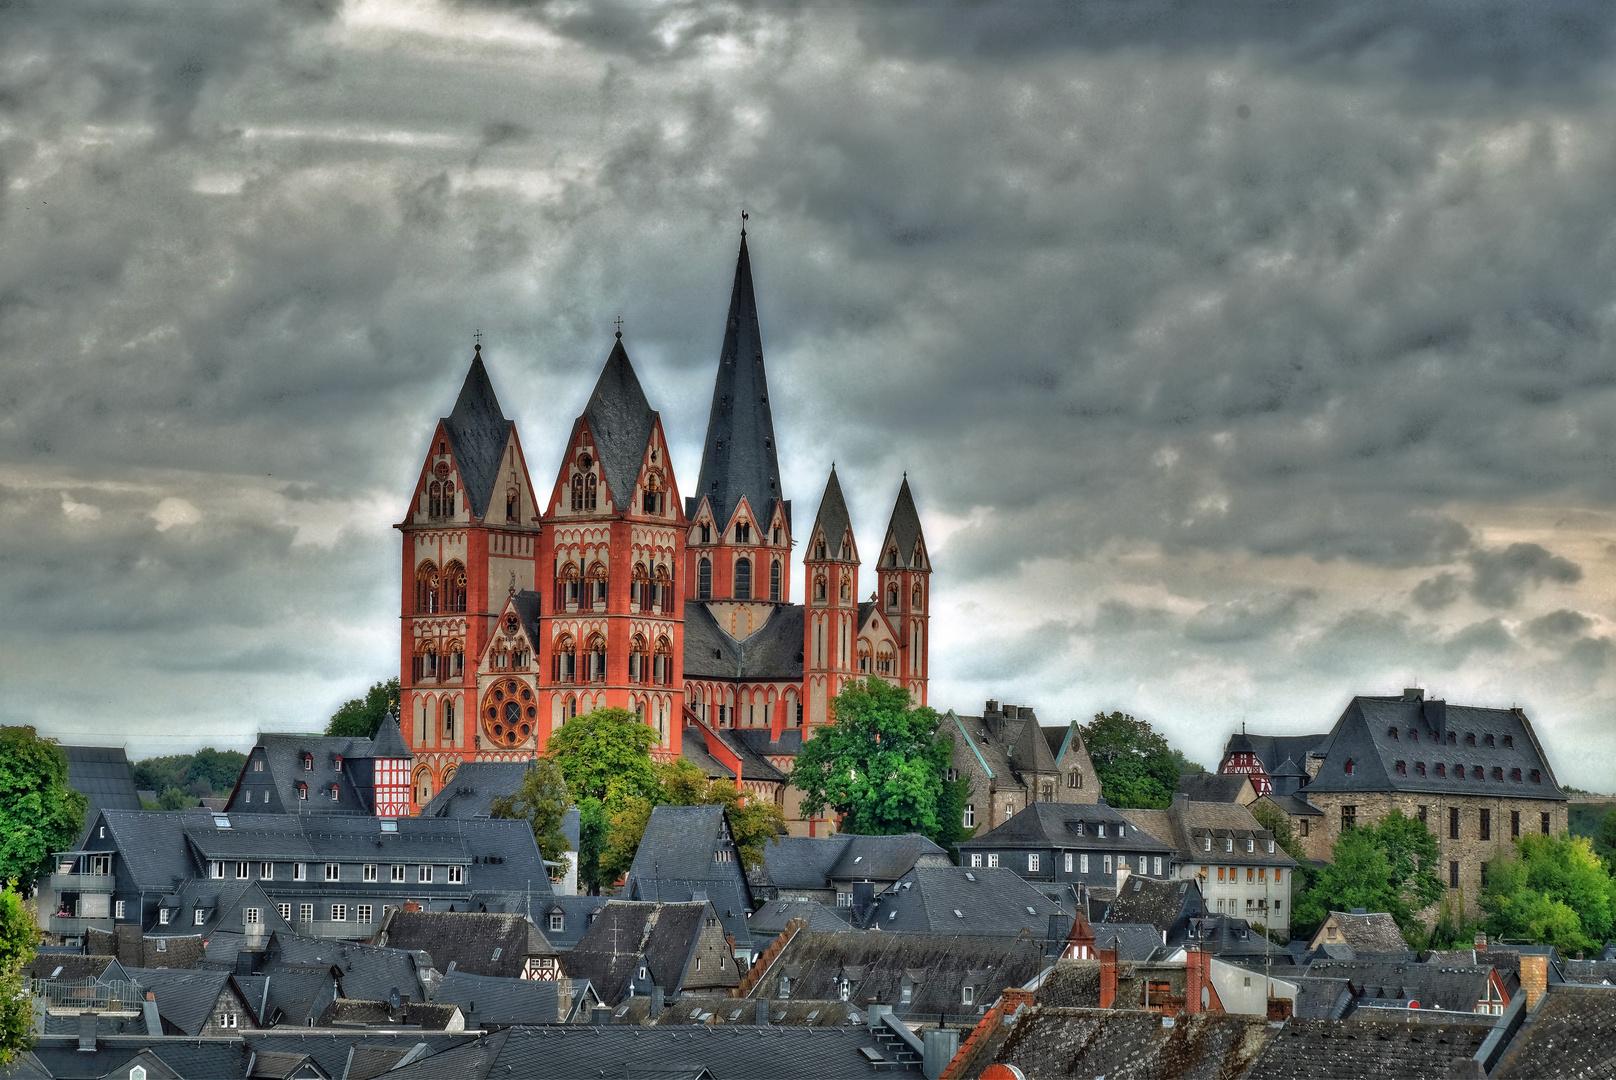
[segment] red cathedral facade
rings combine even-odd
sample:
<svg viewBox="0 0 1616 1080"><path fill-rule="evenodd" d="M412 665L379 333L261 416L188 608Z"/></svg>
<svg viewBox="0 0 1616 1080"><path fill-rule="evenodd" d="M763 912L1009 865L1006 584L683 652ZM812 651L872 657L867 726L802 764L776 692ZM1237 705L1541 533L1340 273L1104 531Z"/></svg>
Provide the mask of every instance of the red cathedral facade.
<svg viewBox="0 0 1616 1080"><path fill-rule="evenodd" d="M607 705L635 710L658 735L657 756L679 756L686 727L753 730L752 744L791 748L829 718L829 704L847 681L874 675L906 686L918 703L927 698L931 564L906 477L879 549L869 598L860 600L860 555L834 466L804 544L801 602L794 602L792 505L782 489L749 256L743 233L697 484L683 497L669 457L667 438L618 334L584 410L573 420L550 486L534 485L515 424L504 416L478 345L456 403L433 432L401 530L401 731L416 761L411 794L418 808L447 782L462 761L524 759L543 751L550 733L569 719Z"/></svg>

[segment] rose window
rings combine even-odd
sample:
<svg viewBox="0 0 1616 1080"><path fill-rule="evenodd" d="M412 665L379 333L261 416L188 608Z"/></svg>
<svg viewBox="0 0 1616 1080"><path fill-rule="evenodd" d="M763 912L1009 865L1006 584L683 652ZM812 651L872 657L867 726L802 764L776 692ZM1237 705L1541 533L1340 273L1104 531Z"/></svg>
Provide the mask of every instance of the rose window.
<svg viewBox="0 0 1616 1080"><path fill-rule="evenodd" d="M484 697L482 705L482 724L484 732L496 746L517 747L531 736L536 726L537 711L533 690L515 679L505 679L495 684Z"/></svg>

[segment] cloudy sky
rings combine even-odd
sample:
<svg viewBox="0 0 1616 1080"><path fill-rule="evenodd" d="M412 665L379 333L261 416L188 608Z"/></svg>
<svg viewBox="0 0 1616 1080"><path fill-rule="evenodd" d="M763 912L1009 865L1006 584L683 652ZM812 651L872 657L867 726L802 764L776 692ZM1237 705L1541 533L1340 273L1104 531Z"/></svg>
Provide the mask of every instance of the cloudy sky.
<svg viewBox="0 0 1616 1080"><path fill-rule="evenodd" d="M1230 729L1326 730L1351 696L1419 685L1452 701L1528 708L1565 783L1616 788L1616 228L1616 14L1587 2L1115 2L740 5L316 0L0 3L0 721L146 753L246 744L256 729L316 729L338 703L396 671L398 520L433 421L451 405L479 327L496 386L544 483L609 345L614 315L692 482L743 209L747 211L788 492L805 527L834 458L867 548L877 544L902 471L910 473L937 564L933 704L974 710L988 697L1036 705L1046 722L1122 708L1149 719L1210 766Z"/></svg>

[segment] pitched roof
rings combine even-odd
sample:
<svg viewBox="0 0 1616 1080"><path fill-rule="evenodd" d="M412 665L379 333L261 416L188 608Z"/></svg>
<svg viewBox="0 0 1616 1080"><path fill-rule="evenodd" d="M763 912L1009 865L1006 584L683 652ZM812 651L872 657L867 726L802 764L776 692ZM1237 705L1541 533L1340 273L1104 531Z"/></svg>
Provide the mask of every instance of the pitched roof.
<svg viewBox="0 0 1616 1080"><path fill-rule="evenodd" d="M486 516L501 461L512 427L503 414L485 368L478 344L461 390L450 415L443 420L459 474L466 490L468 510L478 519Z"/></svg>
<svg viewBox="0 0 1616 1080"><path fill-rule="evenodd" d="M458 818L490 818L492 802L499 797L512 794L518 789L531 762L523 760L511 761L472 761L462 764L451 778L420 811L421 817Z"/></svg>
<svg viewBox="0 0 1616 1080"><path fill-rule="evenodd" d="M1616 987L1553 985L1492 1075L1507 1080L1518 1078L1545 1078L1608 1075L1612 1046L1616 1044Z"/></svg>
<svg viewBox="0 0 1616 1080"><path fill-rule="evenodd" d="M278 933L273 936L262 970L271 976L272 988L275 979L294 972L314 973L326 976L335 968L338 972L344 996L386 1001L395 989L417 1001L425 999L415 958L405 950L334 939L316 939Z"/></svg>
<svg viewBox="0 0 1616 1080"><path fill-rule="evenodd" d="M1085 850L1117 850L1171 854L1175 847L1152 835L1143 825L1135 825L1128 815L1133 812L1114 809L1103 803L1077 804L1034 802L994 829L958 844L962 851L996 847L1081 848ZM1107 826L1103 837L1097 832L1100 825Z"/></svg>
<svg viewBox="0 0 1616 1080"><path fill-rule="evenodd" d="M1566 799L1523 711L1461 706L1404 696L1400 697L1354 697L1332 731L1319 772L1303 791L1310 792L1405 792L1459 794L1561 800ZM1530 778L1536 770L1539 781Z"/></svg>
<svg viewBox="0 0 1616 1080"><path fill-rule="evenodd" d="M727 933L739 943L750 939L746 918L752 909L751 894L721 805L689 807L655 806L628 876L623 896L640 901L681 903L708 899L723 922ZM733 853L724 861L715 857L720 850Z"/></svg>
<svg viewBox="0 0 1616 1080"><path fill-rule="evenodd" d="M555 952L541 931L521 914L410 911L396 910L391 915L382 935L383 943L394 949L425 951L431 958L432 965L441 972L454 963L457 970L477 975L515 978L521 976L527 956L552 956Z"/></svg>
<svg viewBox="0 0 1616 1080"><path fill-rule="evenodd" d="M377 758L413 758L412 754L403 740L395 712L389 711L384 717L373 740L370 749L370 756Z"/></svg>
<svg viewBox="0 0 1616 1080"><path fill-rule="evenodd" d="M1211 802L1237 802L1243 788L1250 783L1248 776L1240 774L1220 774L1205 773L1180 776L1177 791L1188 794L1192 800Z"/></svg>
<svg viewBox="0 0 1616 1080"><path fill-rule="evenodd" d="M1201 1013L1177 1017L1173 1027L1166 1027L1159 1015L1142 1010L1065 1009L1041 1007L1024 1011L1012 1025L1003 1025L971 1057L973 1075L991 1062L1012 1066L1028 1077L1089 1076L1189 1077L1202 1078L1244 1076L1246 1064L1271 1033L1263 1017Z"/></svg>
<svg viewBox="0 0 1616 1080"><path fill-rule="evenodd" d="M1237 803L1207 802L1194 801L1180 796L1175 798L1166 810L1123 809L1124 816L1146 831L1177 848L1179 857L1187 862L1197 860L1207 851L1206 838L1213 838L1212 852L1216 852L1223 841L1233 840L1232 850L1226 850L1218 856L1221 861L1245 864L1294 867L1297 863L1275 842L1271 853L1268 846L1273 839L1272 832L1263 828L1248 808ZM1253 850L1244 850L1249 840Z"/></svg>
<svg viewBox="0 0 1616 1080"><path fill-rule="evenodd" d="M1361 1022L1345 1023L1336 1020L1290 1018L1278 1029L1251 1061L1249 1076L1300 1079L1350 1077L1360 1080L1428 1080L1433 1077L1474 1076L1472 1058L1488 1035L1493 1017L1477 1023L1412 1024L1364 1017Z"/></svg>
<svg viewBox="0 0 1616 1080"><path fill-rule="evenodd" d="M138 810L142 807L133 781L131 767L123 748L63 745L61 749L66 757L68 766L67 781L68 786L86 796L89 804L86 821L101 809Z"/></svg>
<svg viewBox="0 0 1616 1080"><path fill-rule="evenodd" d="M185 1035L199 1035L213 1013L215 1006L232 976L228 972L199 969L165 969L127 968L128 977L146 990L154 992L160 1016L167 1024L171 1024Z"/></svg>
<svg viewBox="0 0 1616 1080"><path fill-rule="evenodd" d="M909 565L914 556L915 548L922 537L921 525L907 478L905 473L889 522L886 536L894 543L899 553L900 565Z"/></svg>
<svg viewBox="0 0 1616 1080"><path fill-rule="evenodd" d="M560 1003L559 986L555 981L490 976L475 974L458 969L446 973L430 994L434 1003L457 1005L461 1009L468 1027L506 1026L516 1024L553 1024L566 1018L559 1016Z"/></svg>
<svg viewBox="0 0 1616 1080"><path fill-rule="evenodd" d="M1065 913L1066 921L1057 929L1063 939L1070 927L1071 913L1008 868L916 867L878 898L867 924L892 932L1002 936L1026 935L1041 942L1050 935L1050 916Z"/></svg>
<svg viewBox="0 0 1616 1080"><path fill-rule="evenodd" d="M336 761L376 757L375 745L370 738L308 734L261 733L246 761L228 805L230 814L289 814L326 816L370 816L374 810L355 784L353 770L336 771ZM298 784L308 785L308 799L299 799ZM333 785L337 785L339 798L333 802L327 794ZM254 771L253 760L262 758L264 770ZM304 769L304 756L308 756L313 768ZM401 756L410 756L406 747Z"/></svg>
<svg viewBox="0 0 1616 1080"><path fill-rule="evenodd" d="M1243 731L1232 734L1226 746L1223 759L1236 752L1253 752L1269 772L1287 758L1304 763L1309 752L1320 751L1329 738L1328 733L1303 735L1281 736L1252 734Z"/></svg>
<svg viewBox="0 0 1616 1080"><path fill-rule="evenodd" d="M1311 977L1348 978L1356 989L1358 1009L1378 1003L1401 1007L1410 1001L1418 1001L1422 1010L1473 1013L1478 1000L1486 999L1490 964L1452 965L1366 959L1343 960L1321 959L1312 962L1306 971Z"/></svg>
<svg viewBox="0 0 1616 1080"><path fill-rule="evenodd" d="M647 966L652 983L676 994L683 980L685 966L710 906L705 902L681 903L647 903L613 900L606 903L566 958L565 965L571 977L588 979L604 1002L614 1004L626 995L642 961Z"/></svg>
<svg viewBox="0 0 1616 1080"><path fill-rule="evenodd" d="M827 548L827 558L831 561L839 561L841 540L850 532L850 518L833 463L813 526L809 534L811 540L815 531L822 530Z"/></svg>
<svg viewBox="0 0 1616 1080"><path fill-rule="evenodd" d="M1148 960L1166 947L1161 929L1149 923L1103 922L1094 926L1095 948L1116 949L1122 962L1128 962Z"/></svg>
<svg viewBox="0 0 1616 1080"><path fill-rule="evenodd" d="M802 658L804 608L800 605L777 605L766 622L745 639L738 641L719 625L705 603L689 603L686 608L684 647L684 670L688 676L714 679L752 681L800 681L804 662Z"/></svg>
<svg viewBox="0 0 1616 1080"><path fill-rule="evenodd" d="M1331 911L1328 916L1333 918L1345 943L1352 947L1356 954L1405 952L1410 947L1390 913L1378 913L1356 914L1348 912Z"/></svg>
<svg viewBox="0 0 1616 1080"><path fill-rule="evenodd" d="M583 414L588 423L615 510L620 513L628 510L657 416L651 408L618 334Z"/></svg>
<svg viewBox="0 0 1616 1080"><path fill-rule="evenodd" d="M720 530L728 523L743 495L759 519L759 528L766 527L775 501L783 497L748 249L742 238L703 452L698 485L691 503L691 513L702 496L707 498Z"/></svg>
<svg viewBox="0 0 1616 1080"><path fill-rule="evenodd" d="M482 1041L479 1035L417 1030L394 1032L375 1031L300 1033L284 1029L245 1033L247 1047L261 1056L265 1053L307 1055L330 1077L347 1076L351 1054L356 1056L359 1049L381 1050L389 1048L415 1049L418 1045L427 1062L445 1060L446 1052ZM424 1073L442 1080L457 1080L457 1074L441 1066L437 1071ZM196 1072L196 1076L219 1074ZM395 1074L383 1073L391 1078Z"/></svg>
<svg viewBox="0 0 1616 1080"><path fill-rule="evenodd" d="M1164 880L1136 874L1129 876L1117 890L1115 896L1107 905L1100 922L1094 925L1097 938L1101 937L1103 926L1112 923L1149 924L1166 933L1174 940L1182 933L1190 917L1199 914L1201 903L1200 889L1196 882L1188 880Z"/></svg>

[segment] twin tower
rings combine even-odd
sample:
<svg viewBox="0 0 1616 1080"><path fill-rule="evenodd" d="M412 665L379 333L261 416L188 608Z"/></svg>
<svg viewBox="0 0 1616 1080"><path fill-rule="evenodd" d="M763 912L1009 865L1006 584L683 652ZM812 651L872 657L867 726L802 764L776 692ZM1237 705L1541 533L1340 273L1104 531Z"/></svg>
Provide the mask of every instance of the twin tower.
<svg viewBox="0 0 1616 1080"><path fill-rule="evenodd" d="M873 592L861 600L859 551L834 466L803 549L803 600L794 602L792 506L783 493L749 257L743 232L697 485L682 498L659 413L651 407L619 334L582 414L575 418L551 489L532 484L517 428L501 411L479 345L451 414L439 420L402 524L401 729L416 759L413 796L418 806L446 783L462 761L525 759L543 750L550 732L574 716L608 705L634 710L657 732L659 758L681 755L686 727L699 727L703 746L747 747L783 766L812 726L828 722L828 705L846 681L874 675L905 686L920 703L926 699L930 560L907 479L902 483L877 559Z"/></svg>

